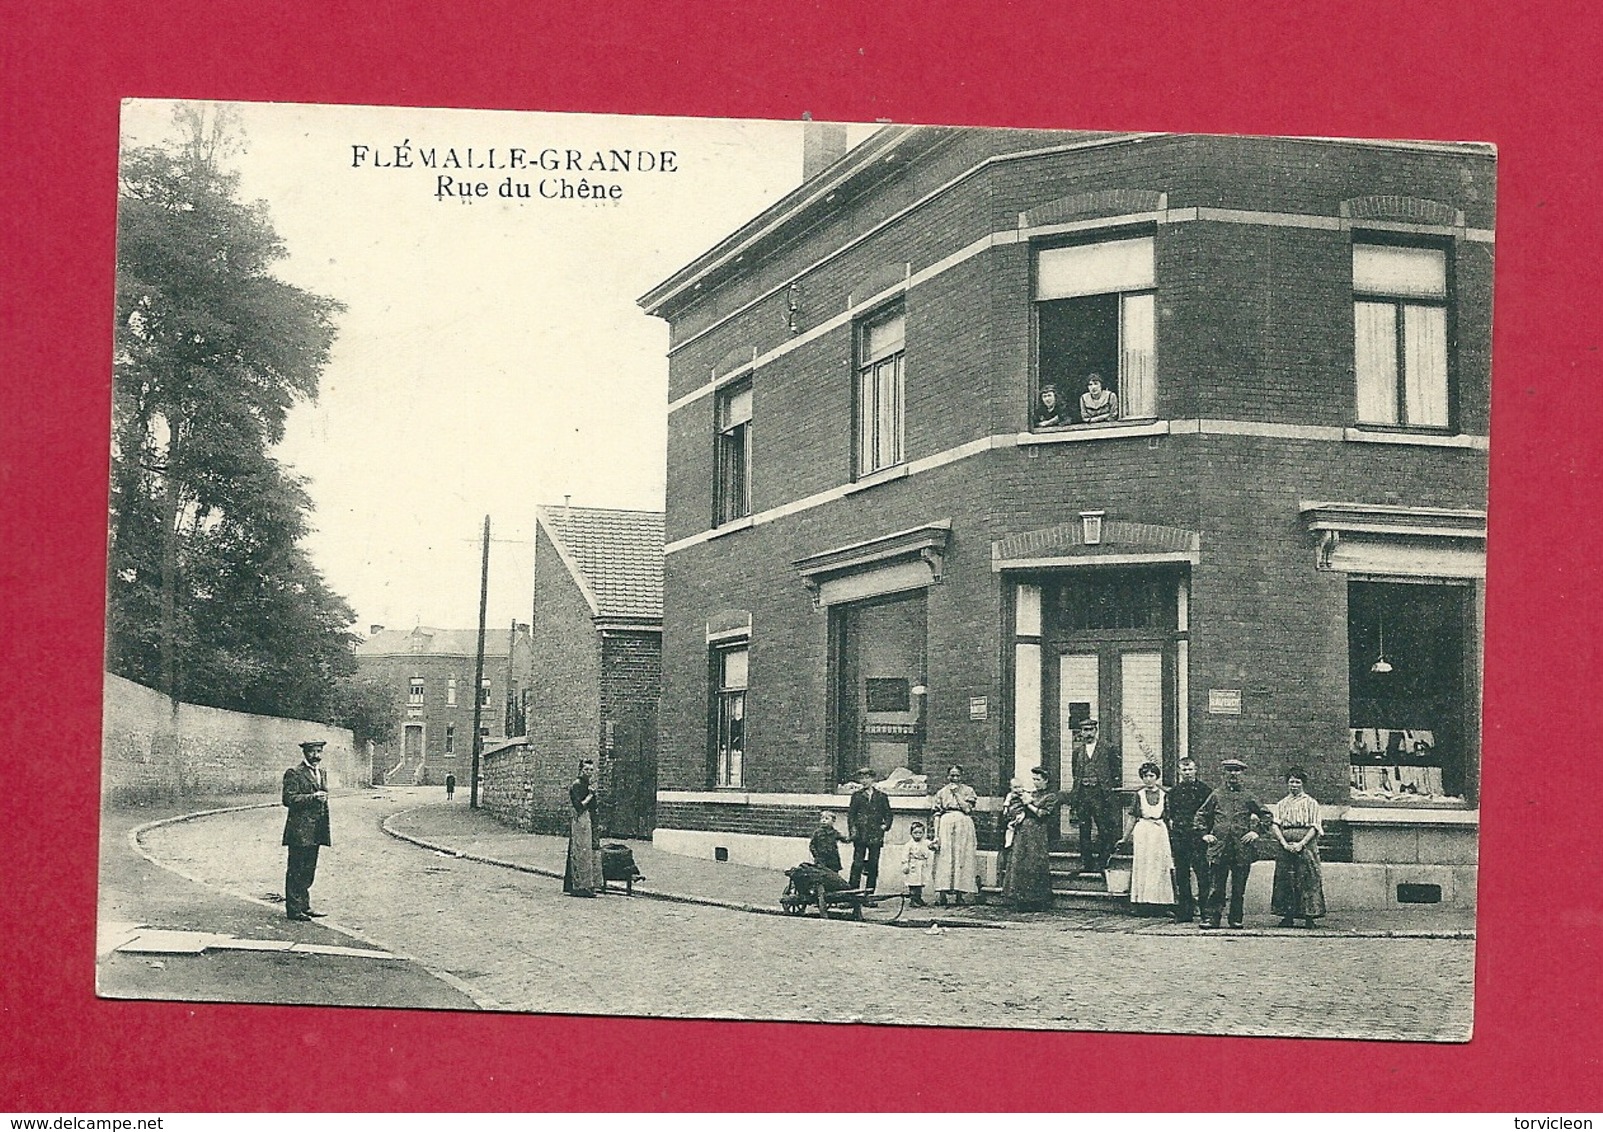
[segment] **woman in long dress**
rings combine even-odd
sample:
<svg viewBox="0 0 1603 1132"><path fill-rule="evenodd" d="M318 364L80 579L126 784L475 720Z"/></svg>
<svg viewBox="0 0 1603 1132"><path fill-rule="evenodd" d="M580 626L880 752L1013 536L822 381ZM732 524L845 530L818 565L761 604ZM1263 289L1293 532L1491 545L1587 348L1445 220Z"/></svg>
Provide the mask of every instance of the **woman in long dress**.
<svg viewBox="0 0 1603 1132"><path fill-rule="evenodd" d="M1315 919L1325 916L1327 910L1322 885L1322 866L1317 841L1323 832L1318 802L1304 790L1307 774L1301 767L1291 767L1287 773L1288 794L1274 805L1271 829L1277 843L1271 910L1281 917L1280 927L1293 927L1299 918L1305 927L1313 928Z"/></svg>
<svg viewBox="0 0 1603 1132"><path fill-rule="evenodd" d="M963 894L977 894L977 837L972 814L977 803L977 795L974 789L963 782L963 767L954 765L947 771L947 781L935 796L932 806L932 838L935 846L931 887L937 894L937 904L947 905L949 895L958 904L963 904Z"/></svg>
<svg viewBox="0 0 1603 1132"><path fill-rule="evenodd" d="M1002 894L1021 911L1037 911L1051 908L1052 884L1049 853L1049 832L1060 805L1060 796L1046 790L1047 781L1045 769L1038 767L1032 770L1032 790L1028 793L1012 796L1004 816L1015 832Z"/></svg>
<svg viewBox="0 0 1603 1132"><path fill-rule="evenodd" d="M592 784L594 765L590 760L583 760L576 780L569 788L570 803L572 810L563 891L577 897L594 897L605 888L602 872L598 832L595 827L597 796Z"/></svg>
<svg viewBox="0 0 1603 1132"><path fill-rule="evenodd" d="M1167 909L1174 904L1173 875L1173 858L1169 838L1168 795L1161 785L1161 769L1156 763L1146 762L1138 769L1142 785L1131 798L1130 811L1135 820L1130 836L1133 853L1133 860L1130 903L1143 910Z"/></svg>

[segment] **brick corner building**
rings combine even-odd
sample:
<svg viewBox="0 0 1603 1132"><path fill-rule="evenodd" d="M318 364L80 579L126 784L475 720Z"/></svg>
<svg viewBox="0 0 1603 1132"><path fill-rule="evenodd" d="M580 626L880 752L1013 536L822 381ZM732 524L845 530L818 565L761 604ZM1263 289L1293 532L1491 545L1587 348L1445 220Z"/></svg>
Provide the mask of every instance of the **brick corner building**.
<svg viewBox="0 0 1603 1132"><path fill-rule="evenodd" d="M582 757L597 762L600 830L610 836L649 837L655 820L657 709L661 688L663 514L656 512L541 505L537 509L532 633L533 665L526 740L488 754L483 773L484 806L503 821L530 830L565 833L569 814L567 791Z"/></svg>
<svg viewBox="0 0 1603 1132"><path fill-rule="evenodd" d="M374 770L391 783L442 784L450 773L465 790L469 785L472 764L474 703L472 690L477 658L477 631L417 627L410 631L390 630L376 624L355 649L359 672L375 676L392 689L400 708L399 735L379 747ZM532 646L528 624L514 622L504 630L487 629L480 699L480 731L486 746L522 732L529 692Z"/></svg>
<svg viewBox="0 0 1603 1132"><path fill-rule="evenodd" d="M1477 145L886 126L645 295L640 305L671 326L658 844L682 852L784 866L805 856L804 835L860 763L938 780L956 762L981 794L981 849L998 848L994 817L1009 779L1045 765L1057 790L1070 789L1069 734L1088 716L1119 749L1123 788L1150 759L1172 780L1185 754L1216 784L1221 758L1243 756L1260 797L1279 798L1287 765L1303 764L1328 815L1331 900L1374 907L1414 899L1474 903L1496 154ZM896 806L895 841L928 803L915 780Z"/></svg>

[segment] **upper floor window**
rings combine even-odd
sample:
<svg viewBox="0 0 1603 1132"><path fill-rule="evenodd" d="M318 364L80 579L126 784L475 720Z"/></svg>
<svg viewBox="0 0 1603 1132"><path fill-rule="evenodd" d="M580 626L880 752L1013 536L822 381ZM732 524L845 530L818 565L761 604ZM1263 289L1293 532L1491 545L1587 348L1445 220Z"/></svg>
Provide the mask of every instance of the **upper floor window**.
<svg viewBox="0 0 1603 1132"><path fill-rule="evenodd" d="M446 702L448 706L456 706L457 702L457 678L453 676L448 678L447 682L446 697Z"/></svg>
<svg viewBox="0 0 1603 1132"><path fill-rule="evenodd" d="M413 677L409 679L408 700L409 705L418 706L424 703L424 679L420 677Z"/></svg>
<svg viewBox="0 0 1603 1132"><path fill-rule="evenodd" d="M1037 337L1037 394L1031 423L1038 428L1150 418L1156 416L1155 333L1155 239L1149 236L1038 249L1036 256L1034 301Z"/></svg>
<svg viewBox="0 0 1603 1132"><path fill-rule="evenodd" d="M750 466L751 462L751 426L753 411L752 387L749 381L720 391L716 398L716 444L715 525L726 523L751 514Z"/></svg>
<svg viewBox="0 0 1603 1132"><path fill-rule="evenodd" d="M742 785L745 737L746 693L748 681L748 648L743 645L713 650L714 693L711 761L713 784L718 787L738 787Z"/></svg>
<svg viewBox="0 0 1603 1132"><path fill-rule="evenodd" d="M444 739L444 753L449 754L454 753L455 733L455 724L447 724Z"/></svg>
<svg viewBox="0 0 1603 1132"><path fill-rule="evenodd" d="M860 322L857 333L857 364L855 428L857 440L856 473L862 475L901 463L904 457L905 357L905 315L902 307L898 306Z"/></svg>
<svg viewBox="0 0 1603 1132"><path fill-rule="evenodd" d="M483 678L481 683L479 695L479 702L480 706L489 706L490 702L491 686L491 678Z"/></svg>
<svg viewBox="0 0 1603 1132"><path fill-rule="evenodd" d="M1359 424L1435 428L1449 428L1447 297L1447 252L1441 248L1355 243L1353 247L1353 274L1357 419Z"/></svg>

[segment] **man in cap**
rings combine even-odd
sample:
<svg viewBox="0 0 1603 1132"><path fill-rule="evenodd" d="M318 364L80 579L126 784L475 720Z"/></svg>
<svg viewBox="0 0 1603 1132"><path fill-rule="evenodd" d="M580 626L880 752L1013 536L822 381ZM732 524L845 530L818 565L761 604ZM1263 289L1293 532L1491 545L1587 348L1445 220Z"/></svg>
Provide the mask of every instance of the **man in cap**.
<svg viewBox="0 0 1603 1132"><path fill-rule="evenodd" d="M1232 928L1243 927L1245 892L1255 854L1253 843L1258 839L1257 826L1272 820L1272 813L1243 787L1242 777L1247 765L1237 758L1227 758L1220 763L1226 777L1224 785L1213 791L1198 810L1192 827L1203 836L1209 867L1209 888L1206 907L1199 926L1203 928L1219 928L1228 882L1229 890L1229 923Z"/></svg>
<svg viewBox="0 0 1603 1132"><path fill-rule="evenodd" d="M857 772L856 778L861 787L851 796L848 808L848 834L854 845L853 858L849 877L850 887L857 888L861 880L866 880L866 890L872 892L876 887L879 861L886 834L892 826L892 812L887 795L876 788L872 769L864 765Z"/></svg>
<svg viewBox="0 0 1603 1132"><path fill-rule="evenodd" d="M1099 737L1098 721L1092 717L1081 721L1071 749L1071 764L1073 783L1069 796L1073 817L1079 828L1081 871L1098 873L1104 870L1114 848L1123 836L1123 811L1115 800L1114 788L1119 780L1120 756L1115 745Z"/></svg>
<svg viewBox="0 0 1603 1132"><path fill-rule="evenodd" d="M304 921L324 915L310 908L310 888L315 878L319 847L331 844L326 772L319 767L325 740L309 740L299 744L302 752L302 762L284 772L281 801L288 810L282 841L288 852L285 886L285 906L288 919L295 921Z"/></svg>

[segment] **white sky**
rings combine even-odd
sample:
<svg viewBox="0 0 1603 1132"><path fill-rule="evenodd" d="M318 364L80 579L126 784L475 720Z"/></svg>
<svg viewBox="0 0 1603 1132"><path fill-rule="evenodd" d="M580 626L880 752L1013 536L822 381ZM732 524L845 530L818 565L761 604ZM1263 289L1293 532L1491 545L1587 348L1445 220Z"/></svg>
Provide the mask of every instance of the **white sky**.
<svg viewBox="0 0 1603 1132"><path fill-rule="evenodd" d="M477 621L481 521L492 517L489 627L530 618L535 506L572 496L573 505L657 509L663 504L667 325L642 313L635 299L801 181L801 123L239 103L248 149L235 159L244 199L265 201L290 254L278 267L280 278L346 304L318 403L295 409L277 456L308 480L316 508L308 550L334 590L350 600L362 632L371 624L472 628ZM388 153L404 141L419 149L473 148L480 161L492 145L503 162L509 148L675 150L679 172L584 175L623 186L622 200L603 203L539 199L538 182L557 173L353 167L353 144ZM170 102L141 99L123 106L123 144L143 144L172 135ZM492 196L469 203L434 197L440 173L489 181ZM531 200L501 200L494 189L508 175L531 184ZM854 144L872 130L853 128Z"/></svg>

